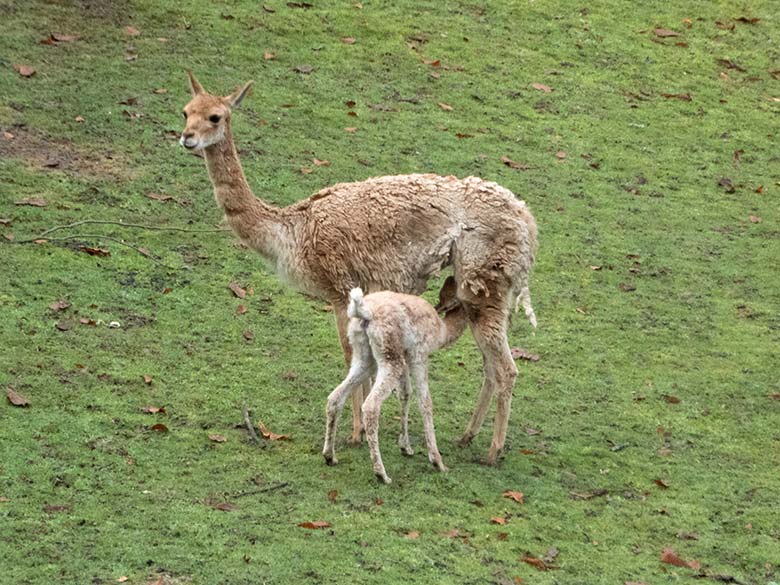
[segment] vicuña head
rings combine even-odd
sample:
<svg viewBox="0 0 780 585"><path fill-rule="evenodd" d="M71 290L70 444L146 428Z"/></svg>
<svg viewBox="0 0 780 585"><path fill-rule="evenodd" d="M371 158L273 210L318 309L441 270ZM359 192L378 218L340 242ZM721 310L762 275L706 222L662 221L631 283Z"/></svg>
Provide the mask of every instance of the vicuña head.
<svg viewBox="0 0 780 585"><path fill-rule="evenodd" d="M189 149L202 149L220 142L225 136L229 121L231 109L237 107L250 92L253 81L248 82L229 96L215 96L207 93L191 71L187 71L193 98L183 109L183 115L185 119L185 127L182 133L180 141L181 145Z"/></svg>

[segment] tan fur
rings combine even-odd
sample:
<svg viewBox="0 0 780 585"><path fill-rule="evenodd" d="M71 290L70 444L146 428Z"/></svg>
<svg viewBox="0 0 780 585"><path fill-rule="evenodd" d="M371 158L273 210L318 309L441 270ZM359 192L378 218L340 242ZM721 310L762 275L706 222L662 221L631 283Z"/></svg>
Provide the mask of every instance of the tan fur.
<svg viewBox="0 0 780 585"><path fill-rule="evenodd" d="M361 407L375 475L385 483L391 483L382 461L378 439L379 414L382 404L393 390L397 388L402 409L401 430L399 441L402 453L413 455L408 433L408 424L410 373L417 391L419 408L423 419L424 434L430 462L440 471L446 471L436 441L432 412L432 405L427 378L428 356L434 351L454 341L461 335L467 324L465 308L457 302L457 288L454 278L450 276L441 291L439 306L449 308L443 320L439 318L434 308L420 297L385 291L370 294L364 297L359 287L350 292L348 335L353 352L349 373L345 379L329 396L326 411L326 430L323 454L328 465L336 463L335 440L337 420L347 397L374 373L376 381Z"/></svg>
<svg viewBox="0 0 780 585"><path fill-rule="evenodd" d="M224 211L228 222L239 237L270 261L283 278L302 290L330 301L335 308L341 343L349 362L346 309L348 291L358 286L367 291L388 290L419 295L430 277L446 266L453 266L459 300L464 304L472 331L484 357L485 378L476 409L461 442L469 443L481 426L493 393L497 393L497 413L488 462L494 464L505 440L516 368L510 354L506 333L509 310L519 295L526 306L528 280L537 247L537 226L529 209L508 190L495 183L472 177L462 179L426 174L377 177L360 182L335 184L287 208L275 208L253 196L237 155L230 126L230 108L242 100L251 84L227 97L212 96L190 75L193 98L186 106L187 120L181 143L190 148L203 148L217 203ZM360 393L353 394L353 440L360 438ZM213 114L220 117L216 125L208 120Z"/></svg>

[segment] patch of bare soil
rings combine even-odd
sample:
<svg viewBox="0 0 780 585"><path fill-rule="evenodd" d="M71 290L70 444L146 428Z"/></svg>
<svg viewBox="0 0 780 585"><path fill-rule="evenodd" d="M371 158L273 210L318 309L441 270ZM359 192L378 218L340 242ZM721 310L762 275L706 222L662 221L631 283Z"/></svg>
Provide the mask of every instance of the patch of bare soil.
<svg viewBox="0 0 780 585"><path fill-rule="evenodd" d="M16 126L2 130L0 137L0 158L18 159L31 167L45 170L65 172L70 175L110 179L126 178L129 174L124 164L113 153L106 151L91 152L64 139L51 137L24 127Z"/></svg>

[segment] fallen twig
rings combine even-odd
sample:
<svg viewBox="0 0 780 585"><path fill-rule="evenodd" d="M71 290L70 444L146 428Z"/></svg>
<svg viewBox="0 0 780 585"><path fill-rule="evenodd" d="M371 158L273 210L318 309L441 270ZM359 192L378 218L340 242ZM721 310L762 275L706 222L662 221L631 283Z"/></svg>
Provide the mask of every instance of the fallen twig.
<svg viewBox="0 0 780 585"><path fill-rule="evenodd" d="M261 488L256 489L243 492L239 492L230 496L233 499L241 497L274 491L285 487L289 485L289 482L283 482L269 487Z"/></svg>
<svg viewBox="0 0 780 585"><path fill-rule="evenodd" d="M36 238L37 241L44 240L40 243L72 240L79 239L90 239L111 241L134 250L143 256L150 258L153 261L169 269L173 269L152 256L150 253L144 251L138 247L113 237L100 234L75 234L73 235L56 237L52 238ZM36 240L23 241L14 242L17 243L28 243Z"/></svg>
<svg viewBox="0 0 780 585"><path fill-rule="evenodd" d="M253 441L264 448L265 448L265 443L261 443L260 439L253 427L250 416L250 413L246 406L245 406L243 410L243 417L245 426L249 434Z"/></svg>
<svg viewBox="0 0 780 585"><path fill-rule="evenodd" d="M69 229L87 224L113 225L126 228L137 229L142 229L158 231L170 231L196 233L218 233L231 231L227 228L211 229L193 229L178 227L169 227L140 224L132 224L115 221L105 220L96 220L88 219L74 222L70 224L53 226L35 237L21 240L16 240L12 243L20 244L29 243L44 239L50 241L55 239L47 237L48 234L64 229Z"/></svg>

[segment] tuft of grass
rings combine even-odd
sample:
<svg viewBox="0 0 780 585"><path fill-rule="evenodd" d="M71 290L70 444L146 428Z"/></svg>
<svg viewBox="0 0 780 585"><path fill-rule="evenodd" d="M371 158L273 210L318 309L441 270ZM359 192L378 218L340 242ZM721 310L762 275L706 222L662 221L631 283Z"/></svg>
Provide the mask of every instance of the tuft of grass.
<svg viewBox="0 0 780 585"><path fill-rule="evenodd" d="M727 579L762 585L780 580L778 327L777 114L777 16L768 3L564 3L346 3L224 2L3 2L0 79L0 236L32 238L53 226L89 219L205 231L175 232L90 224L52 234L75 239L15 245L0 237L0 382L30 399L28 409L0 403L0 581L11 583L184 583L697 583ZM408 172L482 176L507 186L530 204L541 228L541 248L531 287L540 327L534 335L516 318L510 341L541 355L539 363L520 363L506 455L496 469L481 465L491 431L487 427L469 449L456 448L480 385L481 360L469 335L433 359L431 380L439 442L450 473L436 475L427 463L417 422L417 456L405 458L393 449L398 406L386 404L381 430L391 487L375 483L366 448L339 447L340 466L325 468L320 456L325 398L345 372L331 315L323 303L292 292L221 227L203 163L176 146L181 106L188 100L184 69L192 67L209 91L227 92L251 77L257 89L233 119L243 162L256 194L277 205L290 204L331 183ZM245 405L272 430L292 439L255 446L241 425ZM674 567L659 560L667 546L702 568ZM555 546L554 570L540 572L521 557L543 557ZM241 301L227 289L232 281L255 291ZM80 35L75 41L40 44L52 33ZM32 65L37 74L22 79L13 64ZM525 493L522 505L501 496L506 489ZM43 197L45 208L14 204L29 197ZM320 519L331 527L312 531L297 525ZM55 313L48 306L62 297L71 307ZM529 167L518 171L501 162L502 155ZM89 256L83 246L107 249L109 256ZM659 37L656 28L674 30L679 36Z"/></svg>

